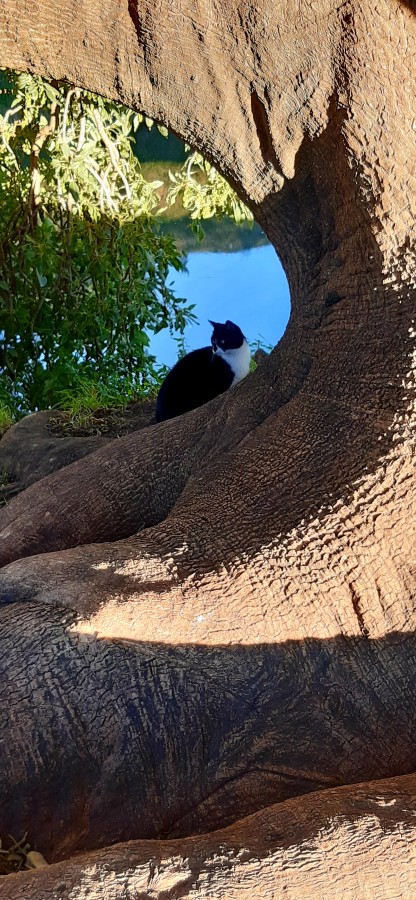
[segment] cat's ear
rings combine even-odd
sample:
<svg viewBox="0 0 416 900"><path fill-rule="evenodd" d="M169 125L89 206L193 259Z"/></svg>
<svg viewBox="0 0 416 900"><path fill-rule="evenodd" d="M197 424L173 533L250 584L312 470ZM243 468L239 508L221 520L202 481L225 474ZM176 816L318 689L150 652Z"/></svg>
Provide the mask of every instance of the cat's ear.
<svg viewBox="0 0 416 900"><path fill-rule="evenodd" d="M213 327L215 330L215 326L216 327L218 323L215 322L211 320L208 320L209 322Z"/></svg>
<svg viewBox="0 0 416 900"><path fill-rule="evenodd" d="M236 327L234 323L230 320L226 320L225 325L226 327L230 328L230 327L234 328Z"/></svg>

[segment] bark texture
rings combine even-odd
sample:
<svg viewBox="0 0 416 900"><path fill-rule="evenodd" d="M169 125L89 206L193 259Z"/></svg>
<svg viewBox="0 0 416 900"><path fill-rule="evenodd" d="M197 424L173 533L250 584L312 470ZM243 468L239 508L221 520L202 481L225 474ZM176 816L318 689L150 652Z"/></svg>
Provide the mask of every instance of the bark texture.
<svg viewBox="0 0 416 900"><path fill-rule="evenodd" d="M415 835L416 792L415 777L409 777L317 793L268 808L229 828L207 835L172 841L132 841L63 862L37 872L7 877L0 889L1 900L103 900L167 900L184 897L194 900L274 900L283 896L289 900L341 898L345 900L365 900L369 898L413 897L416 889L416 852Z"/></svg>
<svg viewBox="0 0 416 900"><path fill-rule="evenodd" d="M247 200L281 256L291 288L292 315L284 338L254 374L210 404L183 417L120 438L38 481L10 502L0 519L2 678L9 702L1 704L0 789L3 828L14 833L24 826L51 859L131 838L176 838L224 826L278 801L299 795L326 788L336 811L334 787L415 771L415 542L416 532L415 431L415 82L416 21L413 4L390 0L251 2L105 0L103 4L72 2L29 4L5 0L0 13L1 63L74 82L146 110L207 154ZM193 896L187 879L182 887L172 884L162 896ZM362 833L356 821L345 838L350 849ZM393 858L400 843L398 824L390 844ZM336 830L336 854L344 839Z"/></svg>
<svg viewBox="0 0 416 900"><path fill-rule="evenodd" d="M121 436L141 429L155 422L155 401L147 401L129 404L126 409L98 410L91 416L91 420L82 426L71 420L69 414L47 411L33 414L22 419L6 431L0 442L0 474L4 482L0 489L0 502L2 498L2 487L5 499L26 489L29 485L83 457Z"/></svg>

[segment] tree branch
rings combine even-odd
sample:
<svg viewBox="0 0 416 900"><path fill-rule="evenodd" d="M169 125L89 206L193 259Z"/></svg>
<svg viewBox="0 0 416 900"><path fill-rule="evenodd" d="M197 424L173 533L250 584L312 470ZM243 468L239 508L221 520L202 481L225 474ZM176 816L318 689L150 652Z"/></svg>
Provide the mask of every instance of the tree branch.
<svg viewBox="0 0 416 900"><path fill-rule="evenodd" d="M29 196L29 207L32 216L39 204L40 200L41 178L38 166L40 153L48 139L56 130L58 126L59 110L59 104L55 100L51 105L50 116L50 120L37 134L35 140L32 145L30 157L30 162L31 184Z"/></svg>

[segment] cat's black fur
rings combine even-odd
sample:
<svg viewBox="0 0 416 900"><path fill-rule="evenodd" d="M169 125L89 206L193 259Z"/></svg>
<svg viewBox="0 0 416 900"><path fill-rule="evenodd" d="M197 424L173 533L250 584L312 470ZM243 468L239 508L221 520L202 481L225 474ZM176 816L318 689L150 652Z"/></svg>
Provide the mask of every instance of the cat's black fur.
<svg viewBox="0 0 416 900"><path fill-rule="evenodd" d="M213 329L210 346L195 350L187 354L178 361L166 377L160 388L157 400L156 417L158 422L175 417L202 405L227 390L233 382L241 378L241 363L237 375L235 369L235 358L240 347L244 357L243 361L244 375L248 373L249 361L249 351L247 343L239 327L227 319L225 324L211 322ZM228 351L232 351L229 361L220 354L226 355ZM248 353L247 367L245 362Z"/></svg>

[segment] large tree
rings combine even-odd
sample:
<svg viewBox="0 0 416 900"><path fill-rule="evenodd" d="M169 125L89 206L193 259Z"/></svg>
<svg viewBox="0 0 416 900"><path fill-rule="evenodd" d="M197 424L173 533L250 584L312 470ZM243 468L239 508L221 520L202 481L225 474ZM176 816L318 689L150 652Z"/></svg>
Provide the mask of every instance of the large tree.
<svg viewBox="0 0 416 900"><path fill-rule="evenodd" d="M253 375L223 396L186 416L127 435L33 484L10 503L1 518L2 674L0 791L2 825L7 832L23 829L53 859L133 838L169 838L99 852L68 866L32 878L32 896L102 896L104 882L109 897L238 896L325 896L342 889L342 896L392 896L403 878L410 891L416 784L415 640L414 636L416 515L414 371L416 326L414 232L416 185L414 100L416 21L413 3L396 0L280 0L199 0L26 3L22 0L3 0L0 16L0 63L83 86L142 110L171 128L210 158L248 204L280 254L290 284L292 313L284 338ZM28 885L14 876L4 896L27 896ZM308 866L323 877L324 888L309 885ZM366 881L353 872L357 845ZM183 838L229 825L215 836ZM380 778L391 779L379 785L350 786Z"/></svg>

